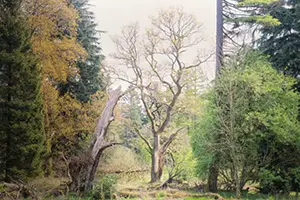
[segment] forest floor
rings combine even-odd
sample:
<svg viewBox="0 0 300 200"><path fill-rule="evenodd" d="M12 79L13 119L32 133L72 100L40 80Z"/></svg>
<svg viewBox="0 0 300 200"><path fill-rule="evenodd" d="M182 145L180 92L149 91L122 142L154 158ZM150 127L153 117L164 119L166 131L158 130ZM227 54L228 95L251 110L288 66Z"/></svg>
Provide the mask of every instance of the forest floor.
<svg viewBox="0 0 300 200"><path fill-rule="evenodd" d="M166 188L168 189L152 190L147 191L139 190L132 190L134 189L127 190L123 190L118 193L122 198L120 199L143 200L167 200L171 199L188 200L213 200L217 199L222 200L220 199L227 200L233 200L237 199L234 192L225 191L221 191L217 194L211 193L204 193L196 192L192 190L191 191L185 190ZM295 197L295 194L291 194L290 196L277 196L267 195L258 193L254 193L243 191L241 199L246 200L295 200L300 199Z"/></svg>
<svg viewBox="0 0 300 200"><path fill-rule="evenodd" d="M199 185L199 180L192 180L179 184L171 184L166 188L158 188L159 185L152 185L148 183L148 174L145 174L138 177L123 177L119 180L116 188L116 192L118 196L124 199L141 200L167 200L171 199L188 200L211 200L220 199L229 200L233 200L237 199L235 193L236 192L225 191L221 191L217 194L201 192L198 190L200 189L194 186ZM242 192L242 199L247 200L300 200L300 198L296 198L294 192L288 196L275 196L263 194L258 193L258 191L255 186L251 187L249 186L250 190Z"/></svg>
<svg viewBox="0 0 300 200"><path fill-rule="evenodd" d="M215 199L224 200L233 200L237 199L234 193L235 192L221 191L217 194L213 193L206 193L198 191L194 183L183 183L179 184L177 183L171 184L166 188L161 188L159 183L155 185L147 183L149 179L141 177L128 178L128 177L120 179L117 183L112 196L115 197L112 199L123 200L169 200L173 199L184 200L217 200ZM45 179L35 180L32 184L33 187L38 188L36 192L40 198L38 199L53 200L88 200L103 199L101 198L94 198L93 195L88 195L88 197L82 198L74 196L65 196L63 195L55 197L53 196L49 196L45 197L45 194L48 193L61 185L61 183L67 181L63 179L51 178L43 178ZM276 196L260 194L253 190L248 191L243 191L241 199L248 200L297 200L294 193L289 196ZM99 193L96 188L93 192Z"/></svg>

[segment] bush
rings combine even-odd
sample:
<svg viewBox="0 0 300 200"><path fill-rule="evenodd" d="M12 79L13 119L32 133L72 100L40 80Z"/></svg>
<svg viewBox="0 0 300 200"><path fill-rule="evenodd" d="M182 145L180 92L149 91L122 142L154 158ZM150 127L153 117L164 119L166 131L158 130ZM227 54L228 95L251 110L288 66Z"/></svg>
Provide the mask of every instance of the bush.
<svg viewBox="0 0 300 200"><path fill-rule="evenodd" d="M272 194L287 193L291 191L290 184L289 184L291 181L289 176L285 176L284 174L275 173L271 171L266 169L262 169L259 174L260 180L260 191L265 194Z"/></svg>
<svg viewBox="0 0 300 200"><path fill-rule="evenodd" d="M112 199L113 193L116 191L115 186L115 185L117 181L117 177L114 175L104 175L100 177L99 182L96 183L93 189L90 193L89 196L96 200Z"/></svg>

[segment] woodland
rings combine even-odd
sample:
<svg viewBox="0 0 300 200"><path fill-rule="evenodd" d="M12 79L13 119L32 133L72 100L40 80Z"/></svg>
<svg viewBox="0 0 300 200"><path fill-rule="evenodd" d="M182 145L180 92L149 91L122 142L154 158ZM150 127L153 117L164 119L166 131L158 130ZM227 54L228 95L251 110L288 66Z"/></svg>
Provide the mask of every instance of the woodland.
<svg viewBox="0 0 300 200"><path fill-rule="evenodd" d="M111 38L115 51L110 55L103 55L101 37L105 33L97 22L89 0L0 0L0 200L37 200L48 199L58 200L153 199L166 200L171 199L188 200L263 199L298 200L300 190L300 0L216 0L216 43L213 49L203 48L204 37L202 21L180 7L171 6L149 17L149 25L145 30L137 23L125 24L120 32ZM215 79L210 79L205 72L207 63L215 63L211 70L215 72Z"/></svg>

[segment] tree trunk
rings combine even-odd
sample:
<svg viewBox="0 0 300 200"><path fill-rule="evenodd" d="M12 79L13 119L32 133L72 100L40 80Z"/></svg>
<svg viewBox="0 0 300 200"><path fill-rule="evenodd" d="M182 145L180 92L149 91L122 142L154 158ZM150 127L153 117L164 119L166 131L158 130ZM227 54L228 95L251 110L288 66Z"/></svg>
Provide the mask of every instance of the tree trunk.
<svg viewBox="0 0 300 200"><path fill-rule="evenodd" d="M235 185L236 193L236 197L239 199L241 196L241 186L239 174L239 170L237 164L235 163L234 169Z"/></svg>
<svg viewBox="0 0 300 200"><path fill-rule="evenodd" d="M221 68L223 64L223 42L224 38L223 31L223 0L217 0L217 17L216 34L216 77L219 75Z"/></svg>
<svg viewBox="0 0 300 200"><path fill-rule="evenodd" d="M92 189L94 179L97 167L98 167L100 157L105 149L119 143L110 143L106 142L106 138L107 130L110 124L114 120L113 115L114 109L118 101L121 96L121 87L115 90L110 93L109 98L98 122L96 128L92 137L89 149L84 153L80 156L76 158L73 158L69 164L70 174L72 180L69 186L70 192L85 192Z"/></svg>
<svg viewBox="0 0 300 200"><path fill-rule="evenodd" d="M45 176L52 176L53 174L53 166L52 149L52 141L51 139L47 139L46 142L46 152L45 169Z"/></svg>
<svg viewBox="0 0 300 200"><path fill-rule="evenodd" d="M80 160L75 160L71 161L69 166L70 170L70 174L72 179L72 181L70 185L70 191L77 192L82 193L80 192L85 192L91 190L93 186L93 183L97 167L98 167L99 161L100 158L104 150L100 150L95 160L93 158L86 156L88 157L79 157Z"/></svg>
<svg viewBox="0 0 300 200"><path fill-rule="evenodd" d="M216 161L212 161L214 162L210 165L209 171L208 184L208 188L209 192L211 192L216 193L218 189L218 169Z"/></svg>
<svg viewBox="0 0 300 200"><path fill-rule="evenodd" d="M162 151L161 153L160 142L160 137L158 134L154 134L154 144L152 152L152 159L151 176L151 183L153 183L161 180L162 175L163 171L164 163L164 155Z"/></svg>

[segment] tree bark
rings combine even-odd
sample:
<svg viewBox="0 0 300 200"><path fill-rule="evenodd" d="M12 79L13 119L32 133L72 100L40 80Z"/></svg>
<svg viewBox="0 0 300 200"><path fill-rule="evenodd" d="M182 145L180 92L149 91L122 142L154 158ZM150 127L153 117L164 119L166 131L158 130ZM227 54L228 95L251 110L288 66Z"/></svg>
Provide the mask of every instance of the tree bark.
<svg viewBox="0 0 300 200"><path fill-rule="evenodd" d="M219 75L221 68L223 64L223 44L224 40L223 29L223 0L217 0L217 16L216 33L216 77Z"/></svg>
<svg viewBox="0 0 300 200"><path fill-rule="evenodd" d="M152 159L151 176L151 181L152 183L156 182L160 180L163 172L164 160L163 152L161 152L160 142L160 138L159 134L154 134L154 143L152 153Z"/></svg>
<svg viewBox="0 0 300 200"><path fill-rule="evenodd" d="M218 169L216 161L212 161L214 162L210 165L209 171L208 184L208 188L209 192L215 192L213 193L217 192L218 188Z"/></svg>
<svg viewBox="0 0 300 200"><path fill-rule="evenodd" d="M96 128L92 137L89 149L84 153L80 156L72 159L70 163L69 162L70 175L72 179L70 185L69 183L69 188L71 192L85 192L93 188L93 183L97 167L98 167L100 157L105 149L119 143L110 143L106 142L106 138L107 130L110 124L114 120L113 115L114 109L118 101L121 96L121 87L115 90L110 93L109 98L98 122Z"/></svg>
<svg viewBox="0 0 300 200"><path fill-rule="evenodd" d="M241 186L239 174L239 170L237 164L238 163L235 163L234 170L235 183L236 197L239 199L241 196Z"/></svg>
<svg viewBox="0 0 300 200"><path fill-rule="evenodd" d="M70 191L75 192L79 192L79 193L88 191L92 189L95 175L99 162L99 160L104 150L100 150L96 158L94 159L88 155L87 156L86 158L82 157L79 157L80 160L75 160L71 161L69 165L71 178L72 178L72 181L70 185Z"/></svg>
<svg viewBox="0 0 300 200"><path fill-rule="evenodd" d="M45 176L52 176L53 174L53 166L52 149L52 143L51 138L47 139L46 140L46 153L45 170Z"/></svg>

